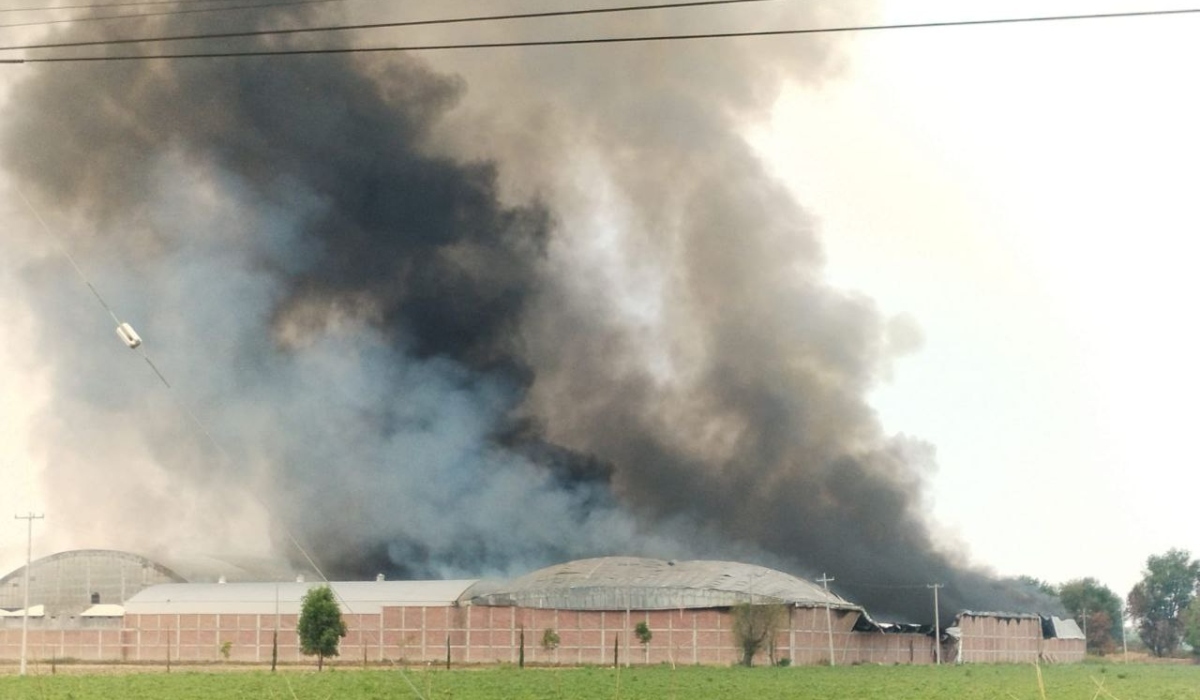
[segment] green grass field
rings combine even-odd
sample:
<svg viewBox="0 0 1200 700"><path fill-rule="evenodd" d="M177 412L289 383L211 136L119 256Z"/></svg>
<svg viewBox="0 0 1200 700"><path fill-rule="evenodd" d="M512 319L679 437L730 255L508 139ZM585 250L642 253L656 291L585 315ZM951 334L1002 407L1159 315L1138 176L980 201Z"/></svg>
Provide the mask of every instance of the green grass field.
<svg viewBox="0 0 1200 700"><path fill-rule="evenodd" d="M143 670L89 673L86 667L54 675L0 676L0 698L7 700L53 700L281 698L291 700L414 698L472 700L607 700L743 699L767 700L789 698L917 700L932 698L1030 700L1136 700L1200 700L1200 666L1096 664L1043 667L1044 697L1034 666L897 667L703 668L651 667L616 670L597 668L501 668L441 670L359 670L343 667L319 674L309 670L218 672L175 668L171 673Z"/></svg>

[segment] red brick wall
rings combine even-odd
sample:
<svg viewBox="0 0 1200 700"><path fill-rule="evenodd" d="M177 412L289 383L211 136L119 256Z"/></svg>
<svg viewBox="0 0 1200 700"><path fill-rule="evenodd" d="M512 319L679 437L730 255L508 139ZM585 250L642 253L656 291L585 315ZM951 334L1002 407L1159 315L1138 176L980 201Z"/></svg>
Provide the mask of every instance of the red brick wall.
<svg viewBox="0 0 1200 700"><path fill-rule="evenodd" d="M1042 639L1041 619L1015 619L990 616L964 616L959 619L959 626L962 630L961 659L963 663L1032 663L1040 660L1050 662L1077 662L1084 659L1084 640Z"/></svg>
<svg viewBox="0 0 1200 700"><path fill-rule="evenodd" d="M1084 640L1054 639L1045 639L1042 645L1041 660L1050 663L1074 663L1083 661L1086 652Z"/></svg>
<svg viewBox="0 0 1200 700"><path fill-rule="evenodd" d="M718 610L622 611L576 611L474 606L470 607L385 607L381 614L346 614L348 634L340 646L343 661L444 662L448 650L453 663L517 663L522 629L527 664L612 664L615 643L621 664L734 664L741 659L731 629L731 614ZM276 615L131 615L105 629L29 630L30 657L164 662L169 654L172 661L210 662L223 660L222 647L227 641L230 661L269 663ZM1040 657L1048 661L1082 660L1082 640L1041 640L1040 620L1007 620L983 617L962 617L964 662L1028 662ZM923 635L852 632L858 613L832 611L835 663L925 664L934 662L933 639ZM797 665L828 663L830 639L824 608L791 608L788 626L775 637L776 659L787 658ZM279 660L288 663L308 661L299 653L295 615L278 616ZM15 659L20 655L20 628L0 627L0 658ZM638 622L646 622L654 637L643 647L633 632ZM544 649L541 642L546 628L560 636L557 649ZM755 663L767 664L767 653L760 652ZM952 651L942 660L953 663Z"/></svg>
<svg viewBox="0 0 1200 700"><path fill-rule="evenodd" d="M733 664L741 659L731 628L732 619L728 612L716 610L627 611L572 611L478 606L466 608L385 608L382 617L380 658L403 662L440 662L446 659L447 645L453 663L517 663L520 652L521 635L524 630L524 657L529 664L611 664L615 653L622 664ZM921 635L892 635L852 632L857 613L832 612L834 653L837 663L932 663L933 657L932 639ZM787 658L797 664L828 663L830 638L824 609L791 609L789 625L776 636L776 659ZM638 622L646 622L653 637L644 647L633 632ZM548 628L560 637L558 647L547 650L541 643ZM756 663L768 663L766 651L756 656Z"/></svg>
<svg viewBox="0 0 1200 700"><path fill-rule="evenodd" d="M122 631L117 625L108 628L70 629L45 629L29 628L27 640L28 659L76 659L88 661L113 660L121 658L122 642ZM17 627L0 629L0 659L19 659L21 647L21 629Z"/></svg>
<svg viewBox="0 0 1200 700"><path fill-rule="evenodd" d="M169 653L172 661L218 661L226 659L221 649L228 643L228 660L243 662L270 662L272 638L276 628L276 615L241 615L237 614L213 615L182 614L178 615L126 615L124 622L125 646L122 657L129 661L165 662ZM296 615L279 615L279 659L286 662L301 661L295 629ZM347 625L351 624L350 618L358 617L347 615Z"/></svg>

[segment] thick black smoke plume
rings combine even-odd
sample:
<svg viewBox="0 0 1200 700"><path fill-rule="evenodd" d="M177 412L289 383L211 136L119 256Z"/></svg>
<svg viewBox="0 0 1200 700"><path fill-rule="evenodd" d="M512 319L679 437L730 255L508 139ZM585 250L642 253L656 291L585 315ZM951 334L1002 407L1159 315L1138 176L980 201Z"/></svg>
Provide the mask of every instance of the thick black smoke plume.
<svg viewBox="0 0 1200 700"><path fill-rule="evenodd" d="M78 531L103 532L118 544L193 541L215 548L261 540L254 532L293 533L335 577L512 574L573 557L618 553L751 558L804 574L829 571L847 596L881 612L928 618L928 582L946 582L945 609L1030 606L937 545L922 509L932 449L918 440L884 435L864 397L906 343L868 300L825 285L814 224L748 147L739 130L765 114L785 80L821 81L837 72L833 47L812 38L441 54L202 59L40 67L16 90L4 117L3 156L6 171L46 210L93 281L146 338L146 348L175 384L169 393L118 344L59 254L14 233L15 244L46 253L22 273L52 372L54 399L40 422L48 492ZM692 10L542 25L499 24L392 36L381 41L510 38L815 24L837 8L765 3L752 10ZM62 36L115 37L314 24L367 18L348 2L345 17L323 10L169 15L137 22L79 24ZM279 47L337 38L224 42L222 49ZM437 3L404 4L404 17L445 13Z"/></svg>

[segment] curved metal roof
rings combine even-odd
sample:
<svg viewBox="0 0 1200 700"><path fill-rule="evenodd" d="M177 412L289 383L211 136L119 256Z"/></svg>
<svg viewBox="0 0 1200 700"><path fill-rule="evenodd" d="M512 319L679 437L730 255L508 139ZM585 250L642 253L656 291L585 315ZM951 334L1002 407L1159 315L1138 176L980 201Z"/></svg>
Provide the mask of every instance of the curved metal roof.
<svg viewBox="0 0 1200 700"><path fill-rule="evenodd" d="M481 584L468 591L464 596L471 604L583 610L664 609L725 607L748 602L770 602L807 607L826 606L843 609L862 609L812 583L779 571L751 564L719 561L670 561L631 557L607 557L572 561L538 570L510 582Z"/></svg>
<svg viewBox="0 0 1200 700"><path fill-rule="evenodd" d="M161 583L178 582L185 580L171 569L144 556L119 550L84 549L61 552L34 561L29 565L30 605L42 604L51 616L77 614L91 606L97 597L102 604L120 603L145 587ZM0 579L0 609L18 609L23 605L24 595L25 567L22 566Z"/></svg>
<svg viewBox="0 0 1200 700"><path fill-rule="evenodd" d="M435 581L384 581L255 583L200 583L164 584L144 589L125 603L125 614L182 614L195 613L218 614L299 614L304 595L315 586L330 585L345 612L357 614L378 614L384 606L452 606L476 580L439 580Z"/></svg>

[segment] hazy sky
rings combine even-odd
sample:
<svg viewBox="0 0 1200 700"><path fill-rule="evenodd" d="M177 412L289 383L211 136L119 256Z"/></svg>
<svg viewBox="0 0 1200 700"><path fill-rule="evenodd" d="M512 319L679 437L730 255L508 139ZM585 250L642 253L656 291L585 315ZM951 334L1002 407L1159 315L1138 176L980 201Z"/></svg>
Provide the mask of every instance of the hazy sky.
<svg viewBox="0 0 1200 700"><path fill-rule="evenodd" d="M1137 578L1146 556L1174 546L1200 551L1193 519L1195 471L1193 398L1200 388L1195 300L1200 297L1200 282L1192 269L1196 253L1200 102L1190 85L1200 49L1194 41L1200 16L1169 17L869 33L846 39L852 58L843 79L792 93L778 103L773 124L755 133L758 142L821 222L831 281L869 294L889 313L909 315L923 331L924 347L896 365L894 380L873 396L887 429L921 436L937 445L939 470L933 480L933 513L948 535L968 544L974 558L1009 574L1028 574L1053 581L1095 575L1123 595ZM881 3L881 22L1170 8L1170 2L928 2L905 0Z"/></svg>
<svg viewBox="0 0 1200 700"><path fill-rule="evenodd" d="M819 222L829 280L843 289L863 292L887 313L913 321L924 339L919 348L895 364L892 379L871 396L887 431L920 437L938 448L930 507L941 537L967 546L973 560L1005 574L1027 574L1054 581L1094 575L1124 596L1148 554L1179 546L1200 554L1200 536L1193 525L1192 398L1200 392L1194 300L1200 297L1194 265L1199 218L1191 200L1200 183L1200 109L1194 88L1200 16L1184 16L861 33L842 37L845 64L835 79L790 90L779 100L770 123L746 125L746 134ZM28 311L0 296L6 332L0 347L0 466L7 487L0 492L0 515L39 509L38 454L30 452L29 418L46 398L38 378L38 348L28 345ZM873 4L879 23L1183 7L1170 1L881 1ZM11 520L0 546L0 571L19 564L24 554L24 523ZM30 216L11 196L0 201L0 216L28 228ZM0 294L12 289L20 260L0 255ZM0 65L0 101L23 68Z"/></svg>

